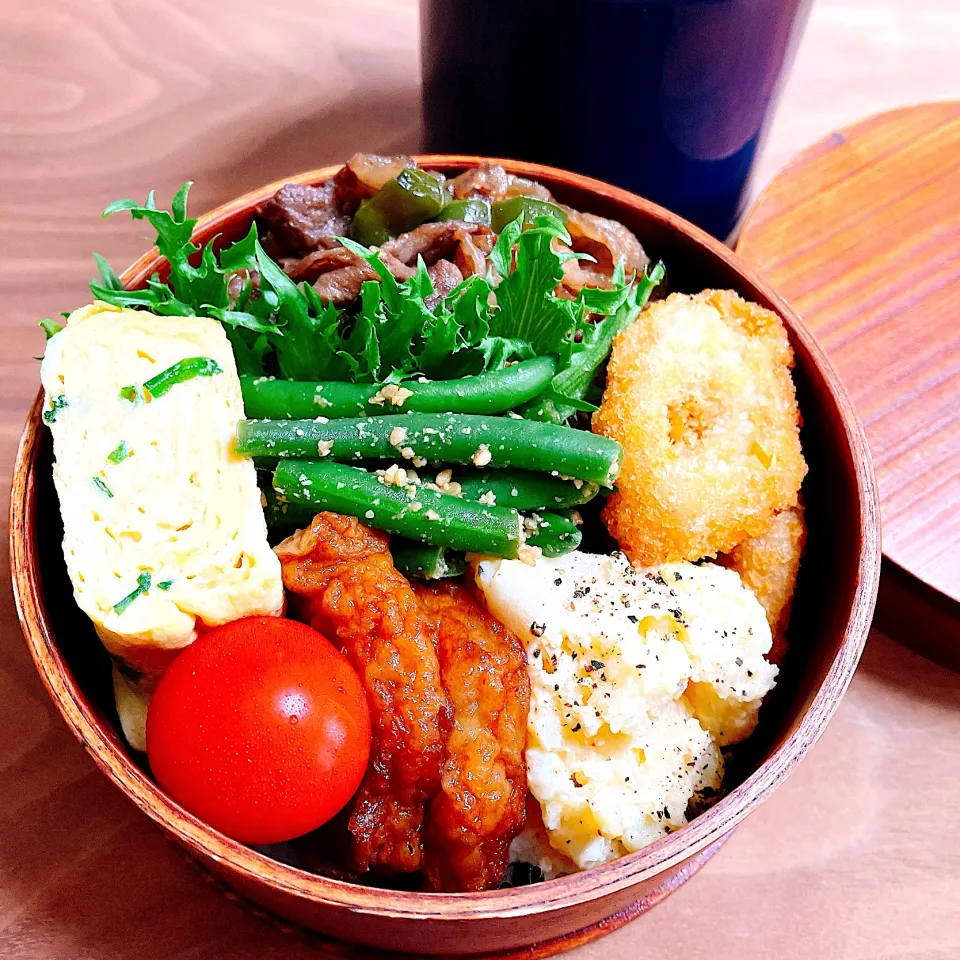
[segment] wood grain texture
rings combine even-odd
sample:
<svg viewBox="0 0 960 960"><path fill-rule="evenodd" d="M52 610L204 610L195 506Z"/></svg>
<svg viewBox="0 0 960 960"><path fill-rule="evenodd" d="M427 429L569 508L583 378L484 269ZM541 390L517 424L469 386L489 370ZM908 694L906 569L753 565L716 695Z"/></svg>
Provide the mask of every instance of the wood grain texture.
<svg viewBox="0 0 960 960"><path fill-rule="evenodd" d="M705 287L731 289L782 316L796 357L794 378L804 422L802 441L810 471L804 485L808 532L804 575L799 582L791 625L794 648L776 693L766 699L758 732L732 758L725 781L727 795L689 825L630 856L548 884L480 894L421 894L344 884L294 870L223 837L175 805L141 770L120 740L104 658L85 617L72 605L57 602L70 589L58 545L63 536L55 515L41 507L53 502L50 435L41 421L43 394L38 394L23 433L11 491L10 539L15 599L32 658L59 711L103 772L142 810L216 874L249 899L303 926L350 942L414 954L481 954L490 960L550 955L568 943L585 943L654 906L685 881L726 836L779 786L823 731L851 679L868 632L879 575L879 516L876 489L865 437L851 405L821 349L783 301L721 243L671 213L621 189L578 175L535 164L500 160L507 171L543 183L562 204L617 220L640 237L651 256L669 264L672 289L693 293ZM201 216L192 239L200 246L216 236L223 243L246 235L255 211L280 185L274 182ZM163 265L152 249L120 276L127 288L137 288ZM480 164L477 157L415 156L423 167L454 175ZM337 166L297 174L291 182L316 185L326 182Z"/></svg>
<svg viewBox="0 0 960 960"><path fill-rule="evenodd" d="M163 200L187 177L196 178L195 209L204 210L270 179L341 158L358 149L413 150L418 141L416 1L408 0L286 0L282 5L243 0L157 0L149 5L129 0L0 0L0 464L5 490L22 425L37 388L35 357L44 347L34 320L85 301L93 267L88 251L98 249L120 268L140 254L150 236L142 224L97 218L99 209L118 196L142 197L155 186ZM746 823L707 868L649 916L570 956L576 960L656 960L677 955L694 960L894 960L953 960L960 955L960 836L953 810L960 790L960 679L874 633L852 687L825 736L787 783ZM28 659L5 577L0 583L0 926L0 956L14 960L274 960L323 956L322 950L267 925L223 898L99 772L57 716ZM803 146L868 113L923 100L960 97L960 6L953 0L817 0L760 165L758 187Z"/></svg>
<svg viewBox="0 0 960 960"><path fill-rule="evenodd" d="M960 227L960 100L914 107L882 114L841 130L800 154L764 191L745 222L737 248L792 303L831 355L863 418L875 460L882 503L884 553L900 569L940 592L953 603L953 616L960 619Z"/></svg>

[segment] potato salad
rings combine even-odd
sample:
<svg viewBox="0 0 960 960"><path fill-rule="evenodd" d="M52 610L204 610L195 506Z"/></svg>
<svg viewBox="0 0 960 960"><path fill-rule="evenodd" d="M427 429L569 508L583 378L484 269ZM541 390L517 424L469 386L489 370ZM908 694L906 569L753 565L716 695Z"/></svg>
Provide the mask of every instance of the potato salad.
<svg viewBox="0 0 960 960"><path fill-rule="evenodd" d="M560 558L542 559L532 567L516 561L482 561L474 574L491 611L524 641L531 684L527 750L529 788L540 804L551 846L582 869L631 853L682 825L719 793L724 769L720 747L744 738L752 731L761 699L773 686L778 669L764 659L773 639L761 605L735 573L711 564L674 563L651 569L633 568L623 555L603 556L574 552ZM545 874L557 871L550 850L537 854Z"/></svg>

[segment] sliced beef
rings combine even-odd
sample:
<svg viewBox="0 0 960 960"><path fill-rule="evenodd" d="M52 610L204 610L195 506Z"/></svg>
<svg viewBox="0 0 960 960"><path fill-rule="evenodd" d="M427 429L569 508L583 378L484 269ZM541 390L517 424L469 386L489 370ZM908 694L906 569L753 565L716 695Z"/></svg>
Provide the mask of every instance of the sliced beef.
<svg viewBox="0 0 960 960"><path fill-rule="evenodd" d="M354 300L359 294L362 283L369 280L375 281L380 278L373 267L365 260L343 247L336 247L331 249L314 252L286 267L285 272L295 283L306 282L312 284L322 299L340 305ZM382 254L382 259L394 277L400 281L408 279L416 272L392 256Z"/></svg>
<svg viewBox="0 0 960 960"><path fill-rule="evenodd" d="M336 242L332 238L346 234L351 218L339 209L334 198L334 183L329 181L321 187L296 184L286 184L257 210L257 219L269 232L272 237L273 255L281 251L287 255L303 255L332 246Z"/></svg>
<svg viewBox="0 0 960 960"><path fill-rule="evenodd" d="M577 252L590 254L596 261L596 267L609 277L618 259L623 258L627 272L641 273L650 261L635 235L621 223L592 214L577 211L569 207L563 207L568 216L567 228L571 238L571 246Z"/></svg>
<svg viewBox="0 0 960 960"><path fill-rule="evenodd" d="M468 270L466 276L483 271L483 259L492 250L496 237L490 228L482 224L453 220L434 223L426 223L381 245L381 253L395 257L404 264L414 267L419 255L429 267L441 259L453 260L459 266ZM467 246L466 250L461 253L461 248ZM461 262L456 261L459 254Z"/></svg>
<svg viewBox="0 0 960 960"><path fill-rule="evenodd" d="M553 196L547 187L537 182L511 174L507 178L507 184L504 196L505 200L517 196L525 196L549 202L555 202Z"/></svg>
<svg viewBox="0 0 960 960"><path fill-rule="evenodd" d="M454 199L464 199L476 197L485 197L491 200L501 200L505 196L508 186L508 177L502 166L484 163L477 168L466 171L451 181Z"/></svg>
<svg viewBox="0 0 960 960"><path fill-rule="evenodd" d="M425 304L430 310L465 279L460 268L454 263L445 259L441 259L428 268L428 273L433 283L435 293L425 299Z"/></svg>

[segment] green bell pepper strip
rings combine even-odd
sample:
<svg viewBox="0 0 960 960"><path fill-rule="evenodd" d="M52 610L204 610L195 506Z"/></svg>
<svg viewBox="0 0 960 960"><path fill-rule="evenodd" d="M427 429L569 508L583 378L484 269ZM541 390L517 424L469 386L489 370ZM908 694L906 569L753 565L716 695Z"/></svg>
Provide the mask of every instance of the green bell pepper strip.
<svg viewBox="0 0 960 960"><path fill-rule="evenodd" d="M506 200L492 202L490 227L497 233L501 232L506 225L522 215L523 219L522 224L525 227L533 225L537 216L553 216L565 224L568 218L566 213L558 206L549 202L526 196L517 196Z"/></svg>
<svg viewBox="0 0 960 960"><path fill-rule="evenodd" d="M479 223L490 227L492 220L491 202L487 199L482 197L476 197L462 200L455 200L445 205L435 220L440 221L457 220L472 223Z"/></svg>
<svg viewBox="0 0 960 960"><path fill-rule="evenodd" d="M406 167L394 178L390 180L372 197L362 202L354 215L350 228L352 238L367 246L379 245L392 238L436 217L441 211L447 197L440 177L415 167Z"/></svg>

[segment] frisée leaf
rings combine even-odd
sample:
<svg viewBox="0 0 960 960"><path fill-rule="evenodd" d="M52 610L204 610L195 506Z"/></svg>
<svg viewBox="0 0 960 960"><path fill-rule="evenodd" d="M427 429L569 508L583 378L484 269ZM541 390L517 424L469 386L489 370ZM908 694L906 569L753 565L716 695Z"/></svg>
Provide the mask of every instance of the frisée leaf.
<svg viewBox="0 0 960 960"><path fill-rule="evenodd" d="M570 250L570 237L562 220L550 215L538 216L525 229L523 215L504 225L490 255L488 276L470 276L444 297L438 297L425 263L419 257L413 276L401 282L394 277L376 249L339 237L345 248L370 263L379 280L363 282L359 300L345 309L323 301L312 285L293 282L259 244L256 222L240 240L219 249L215 237L201 247L191 239L198 220L186 216L190 182L179 188L168 211L158 209L153 191L142 204L126 198L108 205L103 216L127 211L135 220L147 220L157 232L157 249L170 265L165 281L157 272L138 290L125 290L119 277L102 256L94 255L100 277L90 283L95 298L117 306L147 310L162 316L210 316L223 323L241 374L279 373L284 378L305 381L397 382L422 376L445 380L500 369L512 361L546 354L557 358L558 372L540 406L538 418L562 420L587 406L584 395L616 332L639 311L638 293L654 274L634 285L619 263L607 289L583 289L575 300L556 296L566 260L592 258Z"/></svg>

